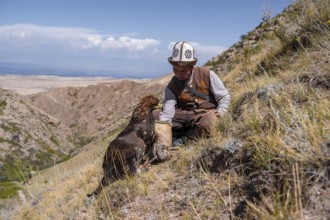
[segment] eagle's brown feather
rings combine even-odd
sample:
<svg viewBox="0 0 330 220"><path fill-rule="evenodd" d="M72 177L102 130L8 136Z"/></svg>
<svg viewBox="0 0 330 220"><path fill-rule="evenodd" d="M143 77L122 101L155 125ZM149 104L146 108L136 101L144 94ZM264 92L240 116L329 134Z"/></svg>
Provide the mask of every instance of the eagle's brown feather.
<svg viewBox="0 0 330 220"><path fill-rule="evenodd" d="M148 149L152 147L152 145L155 141L155 131L154 119L152 113L153 109L158 105L159 101L155 96L150 95L142 98L134 110L130 121L126 128L112 141L109 144L106 153L105 153L102 166L104 174L101 182L97 188L93 193L88 195L89 197L98 195L101 190L110 183L126 176L135 174L137 167L140 163L143 156Z"/></svg>

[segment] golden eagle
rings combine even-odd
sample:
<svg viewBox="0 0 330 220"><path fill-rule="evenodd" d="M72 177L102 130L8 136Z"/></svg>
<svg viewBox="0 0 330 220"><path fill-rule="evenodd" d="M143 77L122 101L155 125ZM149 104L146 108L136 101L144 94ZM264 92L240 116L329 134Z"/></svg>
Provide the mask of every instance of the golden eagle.
<svg viewBox="0 0 330 220"><path fill-rule="evenodd" d="M103 188L111 183L128 175L134 175L145 153L149 151L156 140L154 118L152 112L159 103L159 99L152 95L149 95L142 98L134 110L130 121L126 128L113 140L109 144L105 154L102 166L104 174L102 179L99 185L94 192L88 195L88 197L97 196Z"/></svg>

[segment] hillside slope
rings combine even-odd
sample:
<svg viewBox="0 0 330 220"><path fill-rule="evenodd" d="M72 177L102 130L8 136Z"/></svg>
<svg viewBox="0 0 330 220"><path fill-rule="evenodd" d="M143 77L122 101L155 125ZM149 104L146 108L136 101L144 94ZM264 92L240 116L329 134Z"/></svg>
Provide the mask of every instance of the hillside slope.
<svg viewBox="0 0 330 220"><path fill-rule="evenodd" d="M153 84L124 80L119 82L109 83L102 83L97 85L93 85L85 87L73 88L68 87L54 90L48 92L35 94L30 97L34 104L44 111L61 121L70 128L77 146L82 146L90 142L95 139L104 138L108 136L115 129L120 129L130 116L130 114L140 98L147 94L154 94L160 96L166 84L153 83Z"/></svg>
<svg viewBox="0 0 330 220"><path fill-rule="evenodd" d="M121 80L110 83L102 83L85 87L72 87L60 88L28 96L23 96L15 94L5 90L1 90L0 97L0 145L1 152L0 157L1 189L0 198L6 198L15 195L15 181L27 181L33 173L68 159L77 154L86 144L91 143L95 144L123 127L127 121L133 108L137 103L139 99L147 93L150 94L160 95L166 84L139 82L125 80Z"/></svg>
<svg viewBox="0 0 330 220"><path fill-rule="evenodd" d="M86 194L95 188L102 175L101 166L102 156L101 151L84 154L87 159L96 158L91 163L85 163L68 174L64 171L57 172L57 168L51 169L56 175L31 180L25 187L25 197L21 196L21 202L2 213L3 218L24 219L190 219L329 219L330 215L330 89L330 2L325 0L299 0L276 17L265 21L226 51L206 64L218 73L230 91L232 98L230 110L224 115L218 126L217 134L212 138L193 141L176 151L172 151L172 157L170 161L152 166L146 171L134 177L119 181L106 188L98 199L89 205L85 205ZM99 147L105 147L108 140L99 143Z"/></svg>
<svg viewBox="0 0 330 220"><path fill-rule="evenodd" d="M12 181L24 181L29 176L31 171L43 169L53 164L67 159L71 152L75 150L74 146L68 139L68 135L69 128L61 123L61 122L35 106L30 100L25 97L14 94L0 89L0 142L1 146L0 159L0 171L1 177L0 179L1 193L0 199L15 193L11 190L13 187Z"/></svg>

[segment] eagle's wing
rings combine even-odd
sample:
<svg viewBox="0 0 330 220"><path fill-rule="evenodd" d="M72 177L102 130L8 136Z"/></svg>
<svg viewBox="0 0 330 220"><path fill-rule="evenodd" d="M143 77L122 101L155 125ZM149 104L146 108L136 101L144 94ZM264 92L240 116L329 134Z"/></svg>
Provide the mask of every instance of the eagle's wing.
<svg viewBox="0 0 330 220"><path fill-rule="evenodd" d="M107 159L104 160L108 162L106 165L105 163L103 168L108 169L105 167L115 167L117 171L120 170L124 172L129 171L132 175L136 170L136 166L140 163L142 159L146 149L146 145L142 139L138 137L134 132L125 136L118 137L111 142L108 148L106 155L107 155Z"/></svg>

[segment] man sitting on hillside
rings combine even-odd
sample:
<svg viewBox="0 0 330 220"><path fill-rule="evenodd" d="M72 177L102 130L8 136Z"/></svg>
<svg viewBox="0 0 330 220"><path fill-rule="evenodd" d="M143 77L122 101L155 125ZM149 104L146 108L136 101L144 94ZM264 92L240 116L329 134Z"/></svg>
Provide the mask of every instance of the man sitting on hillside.
<svg viewBox="0 0 330 220"><path fill-rule="evenodd" d="M230 100L230 96L228 91L225 87L223 83L213 71L206 67L200 67L194 66L198 60L194 56L194 50L192 46L186 42L176 42L173 48L172 57L167 58L169 62L173 67L174 76L165 89L163 107L159 114L159 120L156 127L156 132L158 129L159 142L162 142L164 136L172 135L165 131L172 132L173 140L172 147L177 147L183 144L190 139L202 137L209 137L214 129L220 117L227 111ZM172 129L166 129L165 126L171 126ZM164 128L157 129L157 126ZM171 146L165 146L166 149Z"/></svg>

